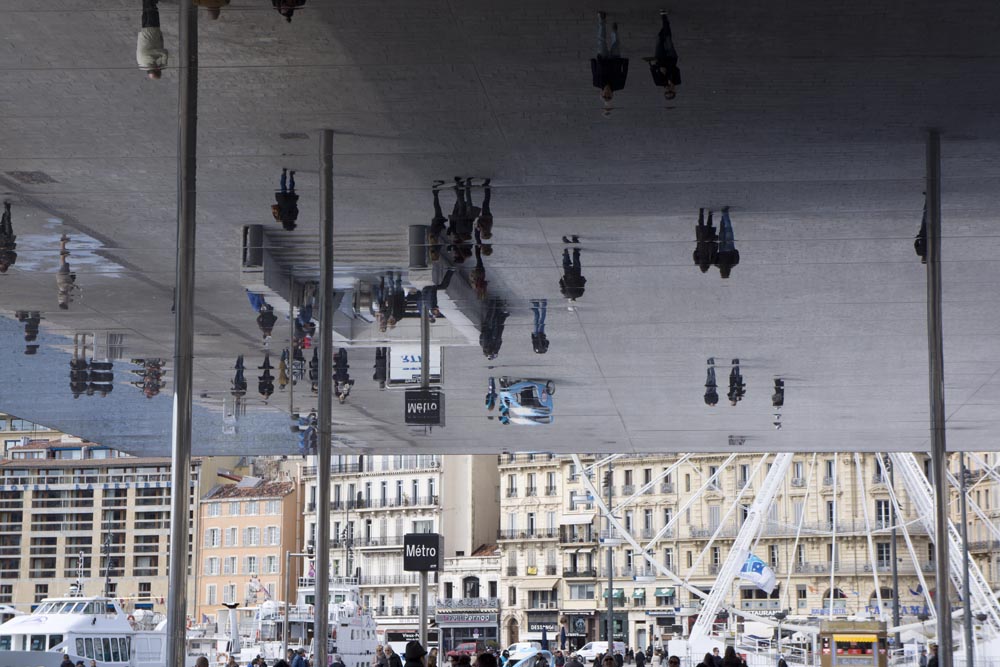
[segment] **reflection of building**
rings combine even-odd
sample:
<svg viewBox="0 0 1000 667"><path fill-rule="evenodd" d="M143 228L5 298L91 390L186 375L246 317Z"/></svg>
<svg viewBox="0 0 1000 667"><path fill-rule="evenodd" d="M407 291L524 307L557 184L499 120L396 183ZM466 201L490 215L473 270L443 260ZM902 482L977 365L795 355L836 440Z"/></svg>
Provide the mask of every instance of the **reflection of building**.
<svg viewBox="0 0 1000 667"><path fill-rule="evenodd" d="M214 619L225 603L238 603L245 606L259 604L268 599L294 602L295 592L285 590L285 551L296 551L297 531L299 524L298 484L293 481L267 481L256 478L223 474L219 477L233 482L213 487L199 503L201 551L197 564L200 592L195 617L200 620L205 615ZM291 581L295 583L300 567L300 559L293 559Z"/></svg>
<svg viewBox="0 0 1000 667"><path fill-rule="evenodd" d="M0 436L3 440L3 457L7 457L7 451L14 447L18 447L30 441L51 440L60 440L62 434L47 427L12 416L0 413Z"/></svg>
<svg viewBox="0 0 1000 667"><path fill-rule="evenodd" d="M66 436L53 440L32 441L7 450L7 458L0 462L0 604L32 604L47 596L65 595L77 577L81 562L87 595L102 591L104 576L110 564L112 595L123 600L127 609L152 608L163 611L168 593L167 555L170 532L170 459L164 458L131 457L110 448ZM237 459L194 459L192 463L192 498L198 498L214 481L216 466L236 463ZM192 540L193 561L197 562L200 541ZM199 533L199 519L194 512L192 532ZM192 576L189 597L194 607L195 593ZM104 554L107 541L111 560Z"/></svg>
<svg viewBox="0 0 1000 667"><path fill-rule="evenodd" d="M1000 454L987 452L980 454L975 453L966 455L968 502L967 508L969 552L981 570L986 580L995 591L1000 585L1000 485L997 471L987 469L1000 463ZM957 455L952 455L950 469L956 480L960 479L960 466ZM957 492L953 492L955 499L952 515L957 527L961 527Z"/></svg>
<svg viewBox="0 0 1000 667"><path fill-rule="evenodd" d="M419 574L403 571L403 535L413 532L439 532L444 535L445 557L450 558L471 554L480 545L493 543L498 513L496 459L490 456L374 455L370 456L334 456L332 462L331 568L334 576L360 575L362 601L375 614L380 630L414 630L418 628ZM304 467L306 540L314 538L316 517L315 457L310 457L310 466ZM428 603L432 613L438 587L433 585ZM437 584L433 574L430 583Z"/></svg>
<svg viewBox="0 0 1000 667"><path fill-rule="evenodd" d="M883 607L892 608L890 529L895 515L886 479L882 477L874 455L858 455L859 469L853 455L807 455L795 457L790 473L764 521L755 551L775 571L779 584L771 596L742 581L734 581L730 603L759 615L771 615L784 608L792 618L817 617L828 614L832 600L834 618L869 612L878 604L874 581L877 575ZM605 525L570 458L539 453L500 456L501 504L499 542L503 555L501 643L540 639L543 628L551 639L564 629L572 646L603 638L608 575L607 550L597 541ZM703 591L709 592L767 469L760 456L740 456L724 467L714 485L707 480L725 464L726 455L696 455L663 477L663 473L680 459L677 455L628 455L615 461L612 483L614 506L635 495L635 499L616 513L634 538L661 564ZM613 548L615 636L633 646L644 646L678 631L686 635L701 609L699 598L656 571L627 541ZM933 588L933 548L898 479L894 489L917 562L910 557L900 524L898 543L900 602L905 619L923 611L927 600L916 569ZM590 475L595 485L604 496L603 467Z"/></svg>
<svg viewBox="0 0 1000 667"><path fill-rule="evenodd" d="M445 652L466 641L481 641L492 647L499 642L499 619L500 603L498 595L501 572L501 558L498 546L492 544L479 547L468 556L457 556L446 558L443 571L440 575L435 619L440 632L441 646Z"/></svg>

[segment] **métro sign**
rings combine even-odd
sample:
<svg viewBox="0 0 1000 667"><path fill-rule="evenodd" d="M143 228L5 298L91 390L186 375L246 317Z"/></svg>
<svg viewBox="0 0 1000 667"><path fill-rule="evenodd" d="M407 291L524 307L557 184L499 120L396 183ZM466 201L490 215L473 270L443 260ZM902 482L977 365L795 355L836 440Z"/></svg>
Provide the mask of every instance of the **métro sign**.
<svg viewBox="0 0 1000 667"><path fill-rule="evenodd" d="M404 536L404 552L403 567L404 571L414 571L418 572L439 571L443 569L443 557L444 552L443 535L435 533L409 533Z"/></svg>
<svg viewBox="0 0 1000 667"><path fill-rule="evenodd" d="M436 390L416 389L405 391L405 404L404 411L405 425L420 425L443 426L444 420L444 393Z"/></svg>

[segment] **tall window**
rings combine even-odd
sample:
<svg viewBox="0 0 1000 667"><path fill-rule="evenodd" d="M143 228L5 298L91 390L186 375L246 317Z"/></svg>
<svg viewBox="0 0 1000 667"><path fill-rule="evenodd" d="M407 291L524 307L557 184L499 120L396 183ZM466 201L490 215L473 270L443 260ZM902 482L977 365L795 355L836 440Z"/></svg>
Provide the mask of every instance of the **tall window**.
<svg viewBox="0 0 1000 667"><path fill-rule="evenodd" d="M217 586L214 584L209 584L206 589L206 605L214 605L218 604L217 595Z"/></svg>
<svg viewBox="0 0 1000 667"><path fill-rule="evenodd" d="M713 531L717 529L720 523L721 509L721 505L712 505L708 506L709 514L708 528Z"/></svg>
<svg viewBox="0 0 1000 667"><path fill-rule="evenodd" d="M889 542L876 542L876 556L877 566L880 568L886 568L891 567L892 562L891 557L891 548Z"/></svg>
<svg viewBox="0 0 1000 667"><path fill-rule="evenodd" d="M651 533L653 529L653 509L645 509L643 517L643 527L647 534Z"/></svg>
<svg viewBox="0 0 1000 667"><path fill-rule="evenodd" d="M825 477L829 479L831 483L834 476L835 469L834 465L834 461L831 459L824 460Z"/></svg>
<svg viewBox="0 0 1000 667"><path fill-rule="evenodd" d="M231 604L236 602L236 584L229 584L223 587L223 602Z"/></svg>
<svg viewBox="0 0 1000 667"><path fill-rule="evenodd" d="M556 473L551 471L546 474L546 495L555 495L556 489Z"/></svg>
<svg viewBox="0 0 1000 667"><path fill-rule="evenodd" d="M246 515L259 515L259 501L250 501L246 503Z"/></svg>
<svg viewBox="0 0 1000 667"><path fill-rule="evenodd" d="M833 528L835 521L835 505L833 501L827 501L827 523L828 527Z"/></svg>
<svg viewBox="0 0 1000 667"><path fill-rule="evenodd" d="M674 561L673 556L673 548L666 548L664 551L664 565L668 570L673 570Z"/></svg>
<svg viewBox="0 0 1000 667"><path fill-rule="evenodd" d="M221 515L221 503L213 502L208 504L208 516L212 517L216 517Z"/></svg>
<svg viewBox="0 0 1000 667"><path fill-rule="evenodd" d="M205 547L217 547L221 546L221 532L219 528L210 528L205 531Z"/></svg>
<svg viewBox="0 0 1000 667"><path fill-rule="evenodd" d="M225 546L237 546L238 534L238 527L227 527L225 533Z"/></svg>
<svg viewBox="0 0 1000 667"><path fill-rule="evenodd" d="M236 516L240 515L240 501L231 501L229 504L229 512L231 516Z"/></svg>
<svg viewBox="0 0 1000 667"><path fill-rule="evenodd" d="M769 564L773 569L777 569L778 565L779 550L778 545L773 544L769 546Z"/></svg>
<svg viewBox="0 0 1000 667"><path fill-rule="evenodd" d="M793 478L798 479L804 479L804 465L802 461L793 462Z"/></svg>
<svg viewBox="0 0 1000 667"><path fill-rule="evenodd" d="M507 497L517 497L517 479L516 475L512 474L508 474L507 479Z"/></svg>
<svg viewBox="0 0 1000 667"><path fill-rule="evenodd" d="M890 500L875 500L875 511L877 527L881 528L889 526L892 524L892 518Z"/></svg>

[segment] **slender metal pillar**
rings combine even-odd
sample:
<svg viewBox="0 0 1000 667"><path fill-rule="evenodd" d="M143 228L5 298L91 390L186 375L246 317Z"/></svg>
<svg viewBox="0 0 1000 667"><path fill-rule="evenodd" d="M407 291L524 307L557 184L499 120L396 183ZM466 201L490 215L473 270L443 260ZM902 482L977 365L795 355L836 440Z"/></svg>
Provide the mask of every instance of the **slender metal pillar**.
<svg viewBox="0 0 1000 667"><path fill-rule="evenodd" d="M960 467L960 494L961 530L963 565L963 582L962 586L963 614L966 662L966 667L973 667L973 636L969 563L970 557L968 549L967 486L967 471L965 463L965 453L961 451L959 455Z"/></svg>
<svg viewBox="0 0 1000 667"><path fill-rule="evenodd" d="M320 156L321 221L320 236L320 288L318 416L317 487L316 563L314 619L315 664L325 667L328 663L328 650L330 554L330 480L332 432L333 366L333 341L332 334L334 310L333 251L333 130L325 129L321 133Z"/></svg>
<svg viewBox="0 0 1000 667"><path fill-rule="evenodd" d="M171 537L169 544L168 586L170 601L167 611L167 636L166 665L184 665L186 658L185 647L190 529L189 522L191 486L192 387L195 280L196 222L196 163L198 66L197 29L197 12L190 0L179 0L179 76L177 186L177 248L176 252L173 408L172 422L171 495Z"/></svg>
<svg viewBox="0 0 1000 667"><path fill-rule="evenodd" d="M292 598L291 593L291 569L290 565L291 551L286 550L285 557L284 583L285 581L284 621L282 635L282 648L280 658L285 659L287 655L290 634L289 621L289 610Z"/></svg>
<svg viewBox="0 0 1000 667"><path fill-rule="evenodd" d="M428 389L430 384L430 311L428 303L423 303L421 307L421 389Z"/></svg>
<svg viewBox="0 0 1000 667"><path fill-rule="evenodd" d="M420 645L427 649L427 635L428 627L427 608L428 586L428 571L421 571L419 574L419 602L418 606L419 622L419 633L418 638Z"/></svg>
<svg viewBox="0 0 1000 667"><path fill-rule="evenodd" d="M613 505L613 464L609 461L607 473L607 499L609 515L606 520L608 544L607 559L607 623L606 628L608 647L608 654L614 655L613 623L614 601L613 603L614 585L614 541L612 537L613 525L610 515Z"/></svg>
<svg viewBox="0 0 1000 667"><path fill-rule="evenodd" d="M898 628L900 624L899 591L899 584L897 550L897 530L896 525L899 517L894 515L892 519L891 542L890 547L892 563L893 603L893 626ZM889 462L888 466L889 484L891 489L895 494L894 479L894 468ZM900 632L897 630L894 637L895 641L893 647L896 651L902 648ZM885 457L881 460L886 461Z"/></svg>
<svg viewBox="0 0 1000 667"><path fill-rule="evenodd" d="M289 348L288 346L289 357L286 364L286 371L289 375L288 379L289 399L289 411L290 417L293 421L293 427L297 427L297 421L294 417L295 412L294 397L294 386L295 382L294 375L295 328L295 279L294 274L291 274L289 280ZM283 653L282 658L286 655Z"/></svg>
<svg viewBox="0 0 1000 667"><path fill-rule="evenodd" d="M952 624L950 605L948 514L950 496L946 476L948 465L945 426L941 278L940 133L936 130L929 130L926 157L926 189L928 218L927 233L927 323L928 332L931 450L933 485L936 491L935 534L936 595L939 667L953 667Z"/></svg>

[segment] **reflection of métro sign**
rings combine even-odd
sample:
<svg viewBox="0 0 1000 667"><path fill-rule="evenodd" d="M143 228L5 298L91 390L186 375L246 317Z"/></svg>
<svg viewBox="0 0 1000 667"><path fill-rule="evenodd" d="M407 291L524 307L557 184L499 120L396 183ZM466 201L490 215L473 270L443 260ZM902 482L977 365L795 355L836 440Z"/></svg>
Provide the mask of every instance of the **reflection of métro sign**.
<svg viewBox="0 0 1000 667"><path fill-rule="evenodd" d="M444 393L436 390L419 390L405 390L404 414L405 424L410 425L420 425L443 426L444 418Z"/></svg>
<svg viewBox="0 0 1000 667"><path fill-rule="evenodd" d="M403 567L404 571L414 571L418 572L439 571L443 568L443 560L444 548L442 535L435 533L409 533L404 536L404 552Z"/></svg>

